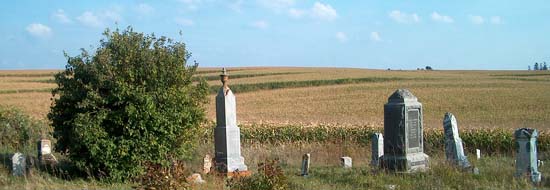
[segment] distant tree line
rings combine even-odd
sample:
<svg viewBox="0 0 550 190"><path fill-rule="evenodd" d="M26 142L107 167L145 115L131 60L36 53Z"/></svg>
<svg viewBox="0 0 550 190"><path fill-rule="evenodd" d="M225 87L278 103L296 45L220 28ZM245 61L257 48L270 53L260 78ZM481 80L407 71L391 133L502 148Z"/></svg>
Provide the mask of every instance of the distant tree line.
<svg viewBox="0 0 550 190"><path fill-rule="evenodd" d="M531 66L528 66L528 70L548 70L548 68L546 62L541 63L535 62L534 67L533 65L533 69L531 69Z"/></svg>

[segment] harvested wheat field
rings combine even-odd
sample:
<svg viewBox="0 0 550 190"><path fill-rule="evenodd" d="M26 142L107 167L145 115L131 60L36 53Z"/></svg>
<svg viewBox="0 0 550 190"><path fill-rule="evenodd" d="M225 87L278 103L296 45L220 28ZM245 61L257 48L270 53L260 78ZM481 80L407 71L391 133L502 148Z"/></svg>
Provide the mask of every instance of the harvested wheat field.
<svg viewBox="0 0 550 190"><path fill-rule="evenodd" d="M415 94L424 107L424 123L427 128L440 128L445 112L451 112L458 117L460 128L509 128L528 127L542 129L550 127L550 73L542 71L396 71L342 68L254 67L245 68L229 68L230 84L238 99L238 119L241 124L265 124L284 125L288 124L315 125L321 124L345 126L349 125L383 127L383 106L389 95L399 88L407 88ZM0 71L0 105L16 106L36 118L45 120L51 101L50 90L56 87L53 76L57 71L47 70L35 70L31 71ZM219 78L220 68L205 68L198 71L197 77L204 78L211 86L211 101L206 109L210 119L214 121L214 93L221 84Z"/></svg>

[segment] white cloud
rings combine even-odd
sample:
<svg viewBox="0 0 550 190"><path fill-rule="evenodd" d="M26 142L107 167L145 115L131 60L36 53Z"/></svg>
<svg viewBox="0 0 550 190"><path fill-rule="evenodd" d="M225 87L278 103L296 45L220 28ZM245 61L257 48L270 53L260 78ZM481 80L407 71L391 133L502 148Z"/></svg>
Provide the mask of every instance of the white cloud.
<svg viewBox="0 0 550 190"><path fill-rule="evenodd" d="M228 7L232 10L236 12L240 13L242 12L242 8L243 0L238 0L234 2L229 4Z"/></svg>
<svg viewBox="0 0 550 190"><path fill-rule="evenodd" d="M434 21L446 23L452 23L455 21L449 16L445 15L441 15L438 13L437 12L433 12L431 15L431 17Z"/></svg>
<svg viewBox="0 0 550 190"><path fill-rule="evenodd" d="M500 16L492 16L490 20L491 23L494 24L501 24L502 22L502 21Z"/></svg>
<svg viewBox="0 0 550 190"><path fill-rule="evenodd" d="M259 29L267 29L269 27L269 23L265 21L261 20L259 21L258 21L251 23L251 26Z"/></svg>
<svg viewBox="0 0 550 190"><path fill-rule="evenodd" d="M298 9L291 8L288 12L291 17L295 18L299 18L303 17L303 14L304 16L306 12L307 11Z"/></svg>
<svg viewBox="0 0 550 190"><path fill-rule="evenodd" d="M193 20L179 17L177 19L176 17L174 21L178 24L184 26L190 26L194 25L194 21Z"/></svg>
<svg viewBox="0 0 550 190"><path fill-rule="evenodd" d="M319 2L315 2L311 11L311 16L314 18L321 20L331 21L337 18L338 16L336 10L333 8L328 4L323 4Z"/></svg>
<svg viewBox="0 0 550 190"><path fill-rule="evenodd" d="M33 36L41 38L45 38L51 36L52 34L52 29L49 27L45 25L38 23L32 23L26 27L27 32Z"/></svg>
<svg viewBox="0 0 550 190"><path fill-rule="evenodd" d="M99 19L99 17L92 12L88 11L85 11L84 13L76 18L79 21L83 24L92 27L101 27L103 26L103 22Z"/></svg>
<svg viewBox="0 0 550 190"><path fill-rule="evenodd" d="M394 10L389 13L389 17L397 22L402 23L415 23L420 22L420 17L415 13L409 14L398 10Z"/></svg>
<svg viewBox="0 0 550 190"><path fill-rule="evenodd" d="M295 1L293 0L258 0L258 3L263 6L277 12L288 8L293 6L295 3Z"/></svg>
<svg viewBox="0 0 550 190"><path fill-rule="evenodd" d="M63 9L59 9L54 13L52 14L52 18L53 18L57 21L61 23L71 23L72 21L65 13Z"/></svg>
<svg viewBox="0 0 550 190"><path fill-rule="evenodd" d="M371 40L374 41L382 41L382 39L379 34L378 32L371 32L370 37Z"/></svg>
<svg viewBox="0 0 550 190"><path fill-rule="evenodd" d="M103 27L107 24L122 21L123 19L118 12L121 9L117 10L107 10L99 12L86 11L76 18L80 23L89 27Z"/></svg>
<svg viewBox="0 0 550 190"><path fill-rule="evenodd" d="M343 43L348 41L348 39L347 35L343 32L337 32L335 36L338 40L339 41Z"/></svg>
<svg viewBox="0 0 550 190"><path fill-rule="evenodd" d="M151 6L149 4L143 3L141 3L135 7L136 12L137 12L142 15L149 15L155 12L155 9Z"/></svg>
<svg viewBox="0 0 550 190"><path fill-rule="evenodd" d="M485 21L485 19L481 16L474 15L470 15L470 19L472 23L477 24L483 24Z"/></svg>

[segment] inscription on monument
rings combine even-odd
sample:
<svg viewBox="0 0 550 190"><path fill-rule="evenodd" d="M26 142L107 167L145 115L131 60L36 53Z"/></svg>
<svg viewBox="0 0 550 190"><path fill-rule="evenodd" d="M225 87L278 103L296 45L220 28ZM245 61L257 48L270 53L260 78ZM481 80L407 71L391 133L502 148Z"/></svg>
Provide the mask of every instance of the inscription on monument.
<svg viewBox="0 0 550 190"><path fill-rule="evenodd" d="M418 121L419 123L419 113L418 109L413 109L408 111L408 138L409 142L408 144L408 148L415 148L419 147L420 140L420 136L418 128L419 128Z"/></svg>

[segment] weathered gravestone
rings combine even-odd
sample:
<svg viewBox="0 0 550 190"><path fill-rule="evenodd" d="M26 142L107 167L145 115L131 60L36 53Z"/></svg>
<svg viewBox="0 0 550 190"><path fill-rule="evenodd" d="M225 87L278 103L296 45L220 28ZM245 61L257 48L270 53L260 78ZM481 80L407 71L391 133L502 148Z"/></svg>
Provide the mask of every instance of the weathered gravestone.
<svg viewBox="0 0 550 190"><path fill-rule="evenodd" d="M533 183L539 183L541 180L541 174L538 170L537 145L537 141L538 133L536 129L522 128L516 130L514 134L515 141L516 155L516 169L515 176L517 177L528 176Z"/></svg>
<svg viewBox="0 0 550 190"><path fill-rule="evenodd" d="M208 174L210 172L212 165L212 159L210 155L208 154L207 153L203 159L203 174Z"/></svg>
<svg viewBox="0 0 550 190"><path fill-rule="evenodd" d="M309 175L310 161L311 158L309 153L305 154L304 154L302 158L302 165L301 172L301 176L307 176Z"/></svg>
<svg viewBox="0 0 550 190"><path fill-rule="evenodd" d="M51 141L47 139L41 139L37 144L38 154L38 158L40 162L40 164L57 164L57 160L55 156L52 153L52 148Z"/></svg>
<svg viewBox="0 0 550 190"><path fill-rule="evenodd" d="M244 162L244 159L241 155L240 130L237 125L236 112L236 100L234 95L228 86L229 77L224 67L221 75L220 75L223 85L218 92L216 99L216 117L217 125L215 129L215 163L217 170L223 173L228 173L237 171L242 172L247 171L247 167Z"/></svg>
<svg viewBox="0 0 550 190"><path fill-rule="evenodd" d="M352 158L350 157L342 157L340 158L341 162L341 166L344 168L352 168Z"/></svg>
<svg viewBox="0 0 550 190"><path fill-rule="evenodd" d="M381 158L384 154L384 139L382 134L380 133L374 133L371 138L371 148L372 152L371 159L371 166L375 167L379 167L380 165L380 160Z"/></svg>
<svg viewBox="0 0 550 190"><path fill-rule="evenodd" d="M445 150L447 161L462 168L467 168L471 167L470 163L464 153L462 140L459 136L457 121L455 117L452 113L446 113L443 121L443 125L445 136Z"/></svg>
<svg viewBox="0 0 550 190"><path fill-rule="evenodd" d="M480 149L476 149L476 157L478 160L481 159L481 150Z"/></svg>
<svg viewBox="0 0 550 190"><path fill-rule="evenodd" d="M422 171L427 169L429 156L423 152L423 116L422 105L412 93L405 89L399 89L392 94L388 99L388 103L384 105L384 153L381 164L383 168L395 171L409 172Z"/></svg>
<svg viewBox="0 0 550 190"><path fill-rule="evenodd" d="M24 176L26 173L26 158L22 153L18 152L12 156L12 172L13 176Z"/></svg>

